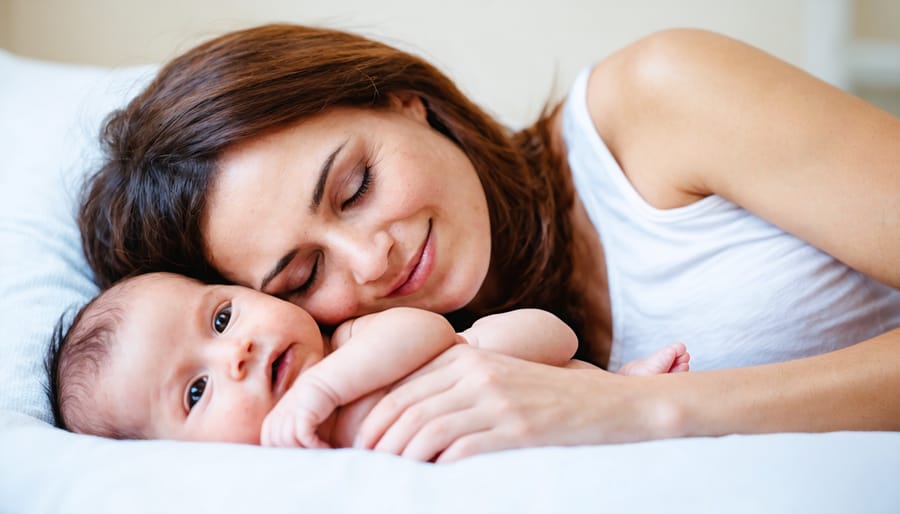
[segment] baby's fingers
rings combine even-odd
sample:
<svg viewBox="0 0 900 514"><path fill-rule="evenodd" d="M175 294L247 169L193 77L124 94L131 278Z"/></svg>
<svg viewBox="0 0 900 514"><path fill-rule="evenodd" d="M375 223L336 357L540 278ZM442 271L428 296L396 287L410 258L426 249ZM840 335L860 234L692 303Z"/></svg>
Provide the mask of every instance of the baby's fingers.
<svg viewBox="0 0 900 514"><path fill-rule="evenodd" d="M274 411L266 417L263 423L260 436L260 444L264 446L286 447L321 448L331 448L328 444L319 438L316 432L317 426L311 423L309 417L292 413L282 413Z"/></svg>
<svg viewBox="0 0 900 514"><path fill-rule="evenodd" d="M292 423L285 414L277 411L273 411L265 418L261 428L260 439L260 444L264 446L283 447L300 445L299 441L291 437L291 431Z"/></svg>

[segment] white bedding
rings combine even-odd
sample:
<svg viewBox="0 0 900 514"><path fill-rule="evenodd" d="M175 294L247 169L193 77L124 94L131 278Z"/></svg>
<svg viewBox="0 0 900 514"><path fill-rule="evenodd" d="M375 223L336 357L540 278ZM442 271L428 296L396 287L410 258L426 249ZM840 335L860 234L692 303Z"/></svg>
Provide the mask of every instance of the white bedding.
<svg viewBox="0 0 900 514"><path fill-rule="evenodd" d="M0 452L11 467L0 485L0 498L5 512L83 512L88 513L163 512L454 513L508 512L513 513L661 512L760 513L896 513L900 504L900 435L888 433L836 433L816 435L789 434L676 440L604 447L538 448L489 454L446 465L421 464L390 456L346 450L281 450L237 445L160 442L120 442L63 433L27 419L15 420L2 431Z"/></svg>
<svg viewBox="0 0 900 514"><path fill-rule="evenodd" d="M4 331L0 348L0 512L449 512L772 512L900 512L900 433L786 434L687 439L602 447L542 448L495 453L441 466L411 462L385 455L346 450L318 451L156 441L122 442L69 434L47 425L51 418L43 392L42 358L55 321L66 307L85 300L96 292L80 251L74 219L74 204L81 176L97 163L96 134L102 117L148 79L153 67L113 70L28 61L0 51L0 325Z"/></svg>

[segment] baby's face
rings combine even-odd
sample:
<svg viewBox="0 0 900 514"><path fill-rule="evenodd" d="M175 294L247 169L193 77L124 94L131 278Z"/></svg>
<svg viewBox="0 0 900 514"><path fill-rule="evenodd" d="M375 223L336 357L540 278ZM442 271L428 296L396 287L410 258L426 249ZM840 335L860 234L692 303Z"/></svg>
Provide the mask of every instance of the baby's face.
<svg viewBox="0 0 900 514"><path fill-rule="evenodd" d="M259 444L259 433L263 420L301 372L324 357L325 347L318 326L308 313L295 305L247 288L234 286L204 285L176 275L154 274L137 278L122 300L124 315L112 351L109 370L100 384L100 408L115 421L139 428L148 438L240 442Z"/></svg>

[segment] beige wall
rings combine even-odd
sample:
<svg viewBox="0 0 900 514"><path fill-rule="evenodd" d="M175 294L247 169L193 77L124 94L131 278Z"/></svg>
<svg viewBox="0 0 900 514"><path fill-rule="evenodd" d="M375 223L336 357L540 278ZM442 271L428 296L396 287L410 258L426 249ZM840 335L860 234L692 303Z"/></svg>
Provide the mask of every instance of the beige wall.
<svg viewBox="0 0 900 514"><path fill-rule="evenodd" d="M173 51L224 30L269 21L289 21L327 24L345 28L382 33L432 49L455 42L462 46L467 41L492 43L507 49L520 46L541 52L563 40L595 43L591 53L605 52L654 29L682 25L705 27L745 38L789 59L801 56L797 40L802 29L802 8L805 0L629 0L458 0L451 2L430 0L250 0L3 0L7 3L14 23L11 29L11 49L25 54L66 61L110 65L157 61L170 56ZM544 31L547 38L533 37L536 31ZM478 50L495 53L484 46Z"/></svg>
<svg viewBox="0 0 900 514"><path fill-rule="evenodd" d="M452 75L466 92L510 121L521 122L533 117L556 84L567 85L581 67L648 32L669 26L692 26L714 29L750 42L797 64L802 57L803 0L683 0L676 2L664 0L439 0L189 0L9 0L13 23L8 49L24 55L69 62L111 65L159 62L201 40L229 29L272 21L287 21L334 26L379 36L425 55Z"/></svg>
<svg viewBox="0 0 900 514"><path fill-rule="evenodd" d="M900 3L896 0L856 0L857 16L854 32L859 38L893 42L900 45ZM895 114L900 116L900 87L890 87L860 86L853 92L871 102Z"/></svg>
<svg viewBox="0 0 900 514"><path fill-rule="evenodd" d="M856 0L856 21L855 32L857 36L892 40L900 42L900 3L896 0Z"/></svg>
<svg viewBox="0 0 900 514"><path fill-rule="evenodd" d="M329 25L379 37L429 57L454 77L467 92L511 121L518 122L531 118L555 85L567 85L580 68L634 39L662 27L687 26L712 29L746 41L799 66L804 66L807 0L457 0L254 0L0 0L0 44L21 55L69 62L115 66L163 61L197 42L227 30L265 22L282 21ZM884 12L897 13L900 5L892 0L858 0L857 10L866 16L857 31L900 37L900 15L892 26Z"/></svg>
<svg viewBox="0 0 900 514"><path fill-rule="evenodd" d="M12 30L11 7L11 0L0 0L0 48L11 48L12 46L11 34Z"/></svg>

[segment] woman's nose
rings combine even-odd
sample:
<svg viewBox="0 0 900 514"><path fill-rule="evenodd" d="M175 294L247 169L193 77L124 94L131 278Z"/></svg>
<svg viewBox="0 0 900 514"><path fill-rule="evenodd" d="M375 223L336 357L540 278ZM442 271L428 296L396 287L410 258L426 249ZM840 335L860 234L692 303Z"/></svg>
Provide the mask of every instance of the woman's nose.
<svg viewBox="0 0 900 514"><path fill-rule="evenodd" d="M246 377L249 364L253 356L254 344L251 340L244 339L237 339L224 343L227 347L223 350L224 356L224 364L227 369L228 376L234 380L242 380Z"/></svg>
<svg viewBox="0 0 900 514"><path fill-rule="evenodd" d="M349 269L355 282L360 285L376 281L385 275L389 266L389 255L394 243L393 238L385 231L379 231L372 233L365 233L350 231L337 231L332 234L335 251L339 253Z"/></svg>

